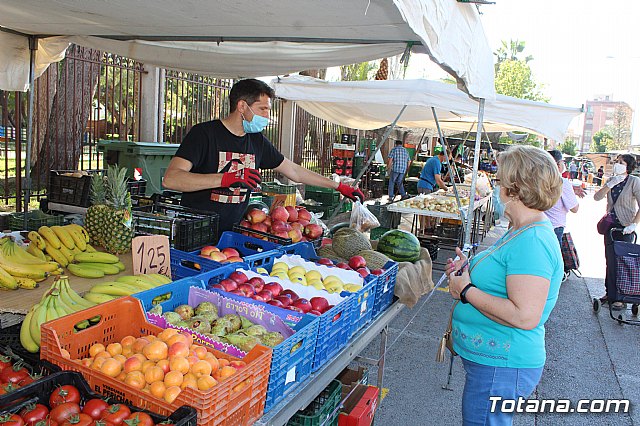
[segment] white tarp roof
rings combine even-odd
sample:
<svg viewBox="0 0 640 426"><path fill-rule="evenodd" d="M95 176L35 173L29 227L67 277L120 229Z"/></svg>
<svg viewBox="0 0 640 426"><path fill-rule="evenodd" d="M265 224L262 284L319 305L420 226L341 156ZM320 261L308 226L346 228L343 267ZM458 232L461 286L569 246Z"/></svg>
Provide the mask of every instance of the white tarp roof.
<svg viewBox="0 0 640 426"><path fill-rule="evenodd" d="M472 99L452 85L428 80L396 80L341 82L331 82L300 76L294 76L275 80L272 84L278 97L294 101L309 113L329 121L352 128L367 130L378 129L393 122L404 104L408 106L396 125L403 127L436 128L431 108L435 106L437 117L443 129L469 131L472 124L477 121L479 103ZM570 108L499 95L492 101L486 100L483 125L486 132L518 130L536 133L558 141L563 141L566 130L572 119L583 111L579 108Z"/></svg>
<svg viewBox="0 0 640 426"><path fill-rule="evenodd" d="M492 99L494 95L493 58L475 5L459 3L454 0L273 0L259 2L252 0L223 1L219 0L84 0L0 0L0 27L28 35L59 36L40 40L36 68L41 73L47 65L62 58L67 43L74 43L122 55L148 64L229 78L275 75L371 60L403 53L408 43L423 44L417 48L429 54L434 61L458 79L458 83L474 97ZM29 50L26 38L0 31L0 90L25 90L28 84Z"/></svg>

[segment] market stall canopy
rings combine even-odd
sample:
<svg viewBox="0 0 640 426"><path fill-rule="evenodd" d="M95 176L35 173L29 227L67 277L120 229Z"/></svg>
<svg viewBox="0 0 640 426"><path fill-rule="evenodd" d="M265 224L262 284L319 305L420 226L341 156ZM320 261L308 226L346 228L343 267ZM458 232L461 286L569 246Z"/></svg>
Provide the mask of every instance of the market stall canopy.
<svg viewBox="0 0 640 426"><path fill-rule="evenodd" d="M36 0L0 0L0 28L11 32L0 32L0 90L27 90L29 69L29 47L26 35L48 36L40 40L35 62L38 76L50 63L61 60L68 42L129 57L147 64L228 78L280 75L299 71L354 63L402 54L408 46L425 54L457 79L460 87L476 98L494 98L493 58L475 5L459 3L454 0L323 0L274 0L263 2L248 0L225 1L205 0L112 0L62 0L51 2Z"/></svg>
<svg viewBox="0 0 640 426"><path fill-rule="evenodd" d="M397 116L402 106L407 106L396 126L427 128L436 127L431 107L435 107L438 120L443 129L466 131L477 121L478 103L452 85L428 80L394 80L339 82L331 82L300 76L293 76L274 80L272 84L278 97L294 101L305 110L318 117L346 127L365 130L373 130L389 125ZM517 130L539 134L558 141L563 141L566 130L572 119L583 112L581 108L569 108L499 95L493 100L486 100L483 127L486 132L496 132Z"/></svg>

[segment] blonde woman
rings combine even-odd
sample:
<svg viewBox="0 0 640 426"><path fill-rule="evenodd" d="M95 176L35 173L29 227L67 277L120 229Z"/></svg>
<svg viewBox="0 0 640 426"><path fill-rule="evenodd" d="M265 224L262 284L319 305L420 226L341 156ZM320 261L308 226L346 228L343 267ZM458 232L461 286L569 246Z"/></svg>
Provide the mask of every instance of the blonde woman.
<svg viewBox="0 0 640 426"><path fill-rule="evenodd" d="M504 236L488 249L476 255L469 263L469 268L464 267L466 258L458 248L459 261L448 260L449 287L452 298L460 300L453 313L452 331L454 348L462 359L466 373L462 404L463 421L465 425L512 425L513 412L501 412L501 401L529 397L539 382L546 359L544 325L556 302L563 273L563 263L559 245L551 223L544 213L556 203L562 192L562 180L557 166L547 152L531 146L514 146L499 156L497 176L500 185L495 192L497 212L503 211L511 226Z"/></svg>

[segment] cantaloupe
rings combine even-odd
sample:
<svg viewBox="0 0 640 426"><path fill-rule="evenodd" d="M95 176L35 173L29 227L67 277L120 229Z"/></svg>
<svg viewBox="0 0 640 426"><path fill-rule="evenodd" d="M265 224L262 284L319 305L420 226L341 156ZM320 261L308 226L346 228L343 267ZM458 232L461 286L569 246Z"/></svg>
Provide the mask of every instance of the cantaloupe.
<svg viewBox="0 0 640 426"><path fill-rule="evenodd" d="M369 238L364 234L353 228L340 228L334 235L332 241L332 248L340 257L347 260L364 250L371 250L372 248Z"/></svg>

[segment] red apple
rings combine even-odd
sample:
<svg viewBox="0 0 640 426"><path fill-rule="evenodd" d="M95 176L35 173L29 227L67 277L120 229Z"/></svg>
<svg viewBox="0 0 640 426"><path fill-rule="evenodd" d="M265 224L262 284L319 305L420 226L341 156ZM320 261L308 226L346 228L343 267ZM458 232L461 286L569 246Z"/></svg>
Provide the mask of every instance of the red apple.
<svg viewBox="0 0 640 426"><path fill-rule="evenodd" d="M273 299L273 294L271 291L264 289L263 290L257 293L256 292L256 296L259 296L263 298L265 302Z"/></svg>
<svg viewBox="0 0 640 426"><path fill-rule="evenodd" d="M284 231L279 231L272 234L274 235L281 238L288 239L289 237L289 236L288 232Z"/></svg>
<svg viewBox="0 0 640 426"><path fill-rule="evenodd" d="M281 290L280 295L288 297L293 301L298 299L299 297L294 291L289 289L286 289L282 291Z"/></svg>
<svg viewBox="0 0 640 426"><path fill-rule="evenodd" d="M288 222L296 222L298 219L298 211L292 206L286 206L285 208L287 211L289 215Z"/></svg>
<svg viewBox="0 0 640 426"><path fill-rule="evenodd" d="M284 222L279 220L273 219L272 222L271 226L271 230L274 232L288 232L288 225Z"/></svg>
<svg viewBox="0 0 640 426"><path fill-rule="evenodd" d="M281 285L279 283L275 282L271 282L266 284L265 285L264 283L262 291L266 290L268 291L275 297L280 295L283 294L283 289Z"/></svg>
<svg viewBox="0 0 640 426"><path fill-rule="evenodd" d="M259 277L253 277L247 282L252 285L256 293L263 290L264 285L265 283L263 279Z"/></svg>
<svg viewBox="0 0 640 426"><path fill-rule="evenodd" d="M250 228L251 224L252 223L246 220L242 220L239 224L241 226L246 228Z"/></svg>
<svg viewBox="0 0 640 426"><path fill-rule="evenodd" d="M259 232L267 233L268 231L268 227L263 223L257 223L251 225L251 229L252 229Z"/></svg>
<svg viewBox="0 0 640 426"><path fill-rule="evenodd" d="M276 299L274 299L267 302L267 303L273 306L278 306L276 307L284 308L285 306L284 307L283 303Z"/></svg>
<svg viewBox="0 0 640 426"><path fill-rule="evenodd" d="M298 223L304 227L306 227L310 222L306 220L302 219L299 219L297 223Z"/></svg>
<svg viewBox="0 0 640 426"><path fill-rule="evenodd" d="M327 258L321 258L317 260L317 263L323 265L332 266L334 265L333 261Z"/></svg>
<svg viewBox="0 0 640 426"><path fill-rule="evenodd" d="M361 267L363 268L358 268L356 271L364 278L366 278L370 273L369 269L366 267Z"/></svg>
<svg viewBox="0 0 640 426"><path fill-rule="evenodd" d="M384 274L385 271L382 269L375 269L370 272L375 275L380 275Z"/></svg>
<svg viewBox="0 0 640 426"><path fill-rule="evenodd" d="M256 293L254 288L251 284L247 283L243 283L238 286L238 290L242 291L246 296L250 297Z"/></svg>
<svg viewBox="0 0 640 426"><path fill-rule="evenodd" d="M301 312L307 313L312 310L312 306L308 300L304 298L300 298L293 301L291 306L299 309L303 311Z"/></svg>
<svg viewBox="0 0 640 426"><path fill-rule="evenodd" d="M243 262L243 260L241 257L235 256L231 256L226 259L226 263L232 263Z"/></svg>
<svg viewBox="0 0 640 426"><path fill-rule="evenodd" d="M311 219L311 215L309 211L304 208L299 208L298 211L298 221L300 222L304 220L305 221L309 222Z"/></svg>
<svg viewBox="0 0 640 426"><path fill-rule="evenodd" d="M239 290L234 290L229 292L229 293L236 295L245 297L245 293Z"/></svg>
<svg viewBox="0 0 640 426"><path fill-rule="evenodd" d="M225 291L230 292L231 292L237 289L238 285L238 283L233 280L229 279L223 279L219 284L223 286Z"/></svg>
<svg viewBox="0 0 640 426"><path fill-rule="evenodd" d="M242 284L248 282L248 278L243 272L237 271L235 271L229 275L229 279L234 281L239 284Z"/></svg>
<svg viewBox="0 0 640 426"><path fill-rule="evenodd" d="M313 310L309 311L309 314L312 314L318 316L322 315L322 313L316 310Z"/></svg>
<svg viewBox="0 0 640 426"><path fill-rule="evenodd" d="M318 238L323 235L323 230L321 226L317 224L313 224L311 223L307 225L306 225L304 229L304 232L306 236L310 239L314 239Z"/></svg>
<svg viewBox="0 0 640 426"><path fill-rule="evenodd" d="M271 217L267 216L265 220L262 223L269 228L270 228L272 224L272 220Z"/></svg>
<svg viewBox="0 0 640 426"><path fill-rule="evenodd" d="M272 210L270 215L272 219L272 224L274 220L279 220L283 222L287 222L289 218L289 214L286 208L282 206L278 206L273 209Z"/></svg>
<svg viewBox="0 0 640 426"><path fill-rule="evenodd" d="M206 246L202 248L201 247L200 254L201 256L205 256L207 257L213 252L220 251L214 246Z"/></svg>
<svg viewBox="0 0 640 426"><path fill-rule="evenodd" d="M227 256L224 253L215 251L210 253L209 258L214 261L221 263L225 262L227 260Z"/></svg>
<svg viewBox="0 0 640 426"><path fill-rule="evenodd" d="M295 243L300 242L302 238L302 234L299 230L293 229L292 230L288 232L289 238L291 238L292 242Z"/></svg>
<svg viewBox="0 0 640 426"><path fill-rule="evenodd" d="M356 255L350 258L348 263L351 268L355 270L359 269L357 268L362 268L366 266L366 260L361 256Z"/></svg>
<svg viewBox="0 0 640 426"><path fill-rule="evenodd" d="M274 298L274 300L276 300L280 302L283 306L283 307L287 307L292 303L292 299L288 296L281 295Z"/></svg>
<svg viewBox="0 0 640 426"><path fill-rule="evenodd" d="M286 309L296 312L302 313L303 314L305 313L302 309L295 306L289 305Z"/></svg>
<svg viewBox="0 0 640 426"><path fill-rule="evenodd" d="M351 270L352 269L348 264L343 262L340 262L335 265L336 266L339 268L347 270Z"/></svg>
<svg viewBox="0 0 640 426"><path fill-rule="evenodd" d="M265 212L259 209L252 209L247 213L246 218L247 220L253 224L259 223L263 222L266 218L267 216Z"/></svg>
<svg viewBox="0 0 640 426"><path fill-rule="evenodd" d="M329 303L326 298L322 297L314 297L308 302L310 302L312 309L318 311L322 313L326 311L328 309Z"/></svg>
<svg viewBox="0 0 640 426"><path fill-rule="evenodd" d="M223 285L219 284L216 284L210 287L211 288L219 289L225 291L226 291L225 287Z"/></svg>
<svg viewBox="0 0 640 426"><path fill-rule="evenodd" d="M262 302L267 302L263 297L257 294L253 294L255 295L250 296L251 299Z"/></svg>
<svg viewBox="0 0 640 426"><path fill-rule="evenodd" d="M304 231L304 226L297 222L292 222L294 223L291 223L292 230L297 230L302 234Z"/></svg>
<svg viewBox="0 0 640 426"><path fill-rule="evenodd" d="M240 253L235 249L230 247L228 247L223 249L220 251L228 257L226 258L233 257L241 257Z"/></svg>

